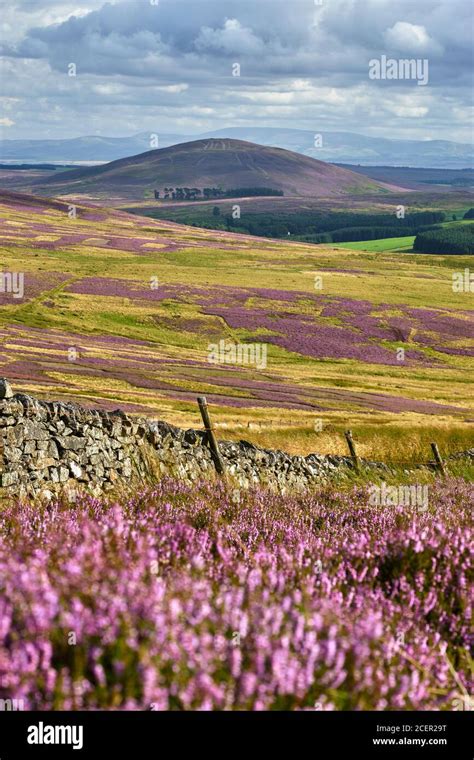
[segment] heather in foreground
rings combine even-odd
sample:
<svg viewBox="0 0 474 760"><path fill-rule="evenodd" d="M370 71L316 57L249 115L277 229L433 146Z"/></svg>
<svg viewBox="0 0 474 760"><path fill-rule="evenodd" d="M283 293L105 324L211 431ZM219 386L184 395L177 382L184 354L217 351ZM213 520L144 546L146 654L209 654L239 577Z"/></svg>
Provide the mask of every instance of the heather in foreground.
<svg viewBox="0 0 474 760"><path fill-rule="evenodd" d="M240 494L221 485L202 484L193 488L169 480L118 504L84 496L72 504L10 505L0 514L0 698L24 700L25 709L279 709L366 710L457 709L469 696L471 602L469 572L474 486L453 479L430 486L428 507L372 506L367 488L338 492L332 487L312 495L280 497L261 490Z"/></svg>

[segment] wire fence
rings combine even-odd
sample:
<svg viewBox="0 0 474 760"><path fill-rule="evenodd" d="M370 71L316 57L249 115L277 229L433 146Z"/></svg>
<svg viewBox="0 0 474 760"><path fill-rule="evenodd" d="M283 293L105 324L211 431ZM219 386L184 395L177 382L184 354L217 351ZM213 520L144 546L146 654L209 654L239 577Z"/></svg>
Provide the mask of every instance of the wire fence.
<svg viewBox="0 0 474 760"><path fill-rule="evenodd" d="M443 475L447 475L447 463L464 459L474 461L474 448L454 453L443 458L435 441L430 442L432 454L432 459L416 460L412 459L408 460L377 461L360 457L357 451L357 442L354 438L351 430L347 430L344 434L353 468L358 471L366 467L378 467L382 469L397 470L404 469L412 471L418 469L428 469L436 471ZM217 472L223 475L224 467L219 447L206 398L202 396L197 398L207 440L215 462Z"/></svg>

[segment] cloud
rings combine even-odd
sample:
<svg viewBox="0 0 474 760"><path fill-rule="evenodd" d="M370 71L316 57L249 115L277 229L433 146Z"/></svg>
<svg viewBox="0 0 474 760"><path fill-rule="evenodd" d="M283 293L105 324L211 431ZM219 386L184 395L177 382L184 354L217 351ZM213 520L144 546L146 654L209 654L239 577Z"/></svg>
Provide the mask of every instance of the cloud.
<svg viewBox="0 0 474 760"><path fill-rule="evenodd" d="M144 130L194 133L230 125L266 124L314 129L316 124L343 131L384 132L456 139L468 140L472 82L470 29L473 11L470 0L398 0L328 0L318 7L310 0L163 0L156 6L145 0L74 0L37 0L27 8L14 5L7 7L3 22L10 28L3 34L5 62L2 85L6 96L17 101L9 113L15 121L15 134L30 135L93 133L99 131L116 135ZM423 102L402 99L413 95L413 82L373 82L368 79L368 61L382 54L430 58L430 77ZM67 77L67 66L76 63L77 77ZM241 77L232 76L232 63L241 64ZM389 115L390 123L376 120L379 113Z"/></svg>
<svg viewBox="0 0 474 760"><path fill-rule="evenodd" d="M397 21L393 26L386 30L384 34L384 39L389 47L402 53L421 54L436 50L438 52L442 52L442 47L437 43L431 39L424 26L405 22Z"/></svg>
<svg viewBox="0 0 474 760"><path fill-rule="evenodd" d="M387 104L386 110L399 117L408 118L418 118L426 116L429 110L426 106L411 104L404 104L397 101Z"/></svg>
<svg viewBox="0 0 474 760"><path fill-rule="evenodd" d="M195 47L197 51L208 51L227 54L240 55L252 55L259 54L264 48L264 41L254 34L250 28L243 27L237 19L226 19L223 26L217 29L206 27L202 28L195 42Z"/></svg>
<svg viewBox="0 0 474 760"><path fill-rule="evenodd" d="M0 126L9 127L13 126L15 123L14 121L9 118L5 118L7 117L3 118L0 118Z"/></svg>
<svg viewBox="0 0 474 760"><path fill-rule="evenodd" d="M104 96L110 96L123 93L124 88L121 84L113 83L106 83L104 84L97 84L92 87L93 91L99 95Z"/></svg>

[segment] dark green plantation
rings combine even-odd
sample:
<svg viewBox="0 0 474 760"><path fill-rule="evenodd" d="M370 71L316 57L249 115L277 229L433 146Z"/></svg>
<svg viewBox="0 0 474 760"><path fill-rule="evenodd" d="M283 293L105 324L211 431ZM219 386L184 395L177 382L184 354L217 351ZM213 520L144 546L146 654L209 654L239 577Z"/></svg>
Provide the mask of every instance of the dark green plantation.
<svg viewBox="0 0 474 760"><path fill-rule="evenodd" d="M285 212L280 210L273 212L267 210L252 212L246 210L239 218L232 214L232 210L226 207L221 209L219 214L213 213L213 208L205 204L193 206L181 206L174 208L170 205L161 208L139 209L140 213L155 218L160 218L205 228L244 233L263 237L286 238L290 235L303 242L320 243L345 242L355 240L368 240L406 235L414 235L445 221L447 217L445 212L437 210L420 211L397 217L396 210L392 213L335 212L328 210L312 211L298 210ZM139 210L131 208L131 212Z"/></svg>
<svg viewBox="0 0 474 760"><path fill-rule="evenodd" d="M443 228L420 232L415 239L413 246L413 251L421 253L448 254L474 254L474 226L468 224L460 225L450 226L449 229Z"/></svg>

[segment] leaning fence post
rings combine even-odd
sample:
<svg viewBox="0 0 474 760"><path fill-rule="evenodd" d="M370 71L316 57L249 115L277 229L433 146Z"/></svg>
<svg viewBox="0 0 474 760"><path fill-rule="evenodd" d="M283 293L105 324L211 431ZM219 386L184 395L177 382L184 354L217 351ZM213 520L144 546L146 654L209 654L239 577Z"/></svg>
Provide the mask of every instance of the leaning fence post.
<svg viewBox="0 0 474 760"><path fill-rule="evenodd" d="M352 436L352 431L348 429L345 434L346 439L355 470L358 472L360 468L359 458L358 458L354 442Z"/></svg>
<svg viewBox="0 0 474 760"><path fill-rule="evenodd" d="M443 461L436 443L432 441L431 446L436 464L437 467L444 477L446 474L446 472Z"/></svg>
<svg viewBox="0 0 474 760"><path fill-rule="evenodd" d="M224 474L224 466L222 458L220 454L218 443L212 428L206 397L198 397L197 399L206 434L208 443L215 463L216 471L220 474Z"/></svg>

